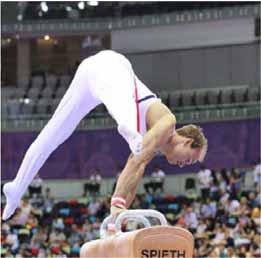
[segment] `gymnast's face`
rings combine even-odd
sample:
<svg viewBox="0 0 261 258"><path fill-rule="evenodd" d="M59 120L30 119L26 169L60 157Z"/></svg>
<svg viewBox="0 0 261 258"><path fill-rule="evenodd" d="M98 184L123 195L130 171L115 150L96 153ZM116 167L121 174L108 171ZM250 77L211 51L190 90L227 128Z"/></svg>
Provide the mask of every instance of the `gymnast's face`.
<svg viewBox="0 0 261 258"><path fill-rule="evenodd" d="M166 158L170 164L177 165L181 167L182 167L186 165L191 165L195 163L199 160L200 156L200 149L198 148L191 148L191 144L194 140L192 139L178 135L176 135L172 137L172 138L164 147L162 152L165 154Z"/></svg>

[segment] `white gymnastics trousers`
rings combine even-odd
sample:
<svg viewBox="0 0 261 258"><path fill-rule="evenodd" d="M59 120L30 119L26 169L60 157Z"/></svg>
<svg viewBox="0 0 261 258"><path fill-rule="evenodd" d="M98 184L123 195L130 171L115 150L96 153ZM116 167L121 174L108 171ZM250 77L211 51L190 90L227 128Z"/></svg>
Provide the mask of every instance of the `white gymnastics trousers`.
<svg viewBox="0 0 261 258"><path fill-rule="evenodd" d="M72 81L67 91L58 106L54 114L27 151L17 174L14 180L6 185L4 191L7 196L7 201L18 204L31 182L51 153L71 135L81 120L86 115L99 104L103 103L111 115L116 121L118 126L123 126L131 132L137 132L137 114L135 98L135 92L134 73L130 63L125 57L113 51L106 50L86 59L80 64ZM142 95L146 94L143 89ZM126 139L126 135L122 135Z"/></svg>

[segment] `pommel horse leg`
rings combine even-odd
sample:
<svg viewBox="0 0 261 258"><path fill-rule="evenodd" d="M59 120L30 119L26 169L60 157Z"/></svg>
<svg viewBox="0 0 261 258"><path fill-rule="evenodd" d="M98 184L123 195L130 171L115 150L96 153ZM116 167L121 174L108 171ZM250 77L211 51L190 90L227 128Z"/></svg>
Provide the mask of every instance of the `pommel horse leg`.
<svg viewBox="0 0 261 258"><path fill-rule="evenodd" d="M125 257L132 258L193 258L194 240L192 234L188 231L182 228L169 226L166 225L149 227L137 230L131 232L123 233L121 231L117 231L117 223L118 217L115 223L116 227L116 234L112 236L86 243L82 246L80 256L82 258L121 258ZM130 211L126 211L125 214Z"/></svg>

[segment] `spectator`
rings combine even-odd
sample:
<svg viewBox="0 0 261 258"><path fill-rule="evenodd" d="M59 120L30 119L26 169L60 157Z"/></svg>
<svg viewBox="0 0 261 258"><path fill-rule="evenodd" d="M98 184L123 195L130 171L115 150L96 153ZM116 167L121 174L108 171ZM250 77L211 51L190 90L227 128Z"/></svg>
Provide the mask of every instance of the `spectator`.
<svg viewBox="0 0 261 258"><path fill-rule="evenodd" d="M251 212L251 210L248 204L248 201L246 197L241 197L240 201L240 205L239 210L240 215L249 216Z"/></svg>
<svg viewBox="0 0 261 258"><path fill-rule="evenodd" d="M17 210L13 218L11 223L14 225L24 225L27 221L32 210L32 206L29 204L29 200L25 197L22 201L19 208Z"/></svg>
<svg viewBox="0 0 261 258"><path fill-rule="evenodd" d="M66 238L62 230L57 228L55 229L53 229L50 235L49 242L53 245L57 245L55 244L59 245L61 242L65 241Z"/></svg>
<svg viewBox="0 0 261 258"><path fill-rule="evenodd" d="M198 225L198 220L196 214L193 210L192 207L188 206L185 209L184 218L186 227L193 233L195 233Z"/></svg>
<svg viewBox="0 0 261 258"><path fill-rule="evenodd" d="M254 163L253 175L254 179L254 186L256 187L260 187L261 185L261 164L260 159L259 161Z"/></svg>
<svg viewBox="0 0 261 258"><path fill-rule="evenodd" d="M164 171L162 171L158 165L155 165L154 168L154 170L151 175L151 179L150 182L144 184L145 191L148 193L151 193L150 189L152 189L152 193L155 195L158 189L161 191L162 194L164 191L164 187L165 175Z"/></svg>
<svg viewBox="0 0 261 258"><path fill-rule="evenodd" d="M231 196L235 198L238 198L240 194L241 190L241 182L240 178L238 174L234 172L236 170L232 170L231 175L229 179L228 191L229 191Z"/></svg>
<svg viewBox="0 0 261 258"><path fill-rule="evenodd" d="M88 182L84 184L84 196L86 196L88 191L91 195L97 196L95 195L100 192L100 187L102 178L99 169L94 169L90 177Z"/></svg>
<svg viewBox="0 0 261 258"><path fill-rule="evenodd" d="M218 201L220 197L220 191L219 189L220 185L220 181L217 175L217 172L214 170L211 171L211 175L213 179L213 181L211 183L210 191L210 195L211 199L216 200L214 201Z"/></svg>
<svg viewBox="0 0 261 258"><path fill-rule="evenodd" d="M29 187L29 193L30 197L31 197L35 195L38 196L36 195L41 195L42 193L42 180L39 175L40 174L36 174L36 175Z"/></svg>
<svg viewBox="0 0 261 258"><path fill-rule="evenodd" d="M217 223L215 226L215 231L214 229L215 234L214 239L213 238L212 243L213 245L224 244L226 243L226 229L225 225L221 225Z"/></svg>
<svg viewBox="0 0 261 258"><path fill-rule="evenodd" d="M93 197L90 201L88 205L88 208L89 214L95 216L97 213L101 205L101 204L97 198L98 197Z"/></svg>
<svg viewBox="0 0 261 258"><path fill-rule="evenodd" d="M200 170L198 174L199 186L199 187L201 191L201 196L203 200L206 200L210 195L210 190L211 184L213 180L211 173L212 172L208 169L206 169L205 165L202 164L200 168Z"/></svg>
<svg viewBox="0 0 261 258"><path fill-rule="evenodd" d="M248 194L248 201L249 205L251 208L256 207L258 207L258 202L257 197L255 193L255 192L250 191Z"/></svg>
<svg viewBox="0 0 261 258"><path fill-rule="evenodd" d="M40 228L33 236L31 242L32 247L38 248L38 249L42 246L46 245L47 243L47 230L44 228Z"/></svg>
<svg viewBox="0 0 261 258"><path fill-rule="evenodd" d="M216 204L215 202L211 202L210 198L206 198L208 199L205 201L201 207L201 214L203 219L206 218L206 219L209 218L215 218L217 209Z"/></svg>
<svg viewBox="0 0 261 258"><path fill-rule="evenodd" d="M225 208L229 215L233 215L236 216L240 215L240 205L239 201L235 199L231 196L230 196L227 201L226 204Z"/></svg>

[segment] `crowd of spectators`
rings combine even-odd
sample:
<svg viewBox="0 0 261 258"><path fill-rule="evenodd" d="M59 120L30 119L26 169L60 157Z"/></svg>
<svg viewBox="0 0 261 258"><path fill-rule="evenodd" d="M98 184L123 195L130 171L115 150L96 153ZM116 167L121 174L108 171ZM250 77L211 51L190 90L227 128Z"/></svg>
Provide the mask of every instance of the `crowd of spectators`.
<svg viewBox="0 0 261 258"><path fill-rule="evenodd" d="M261 200L260 181L255 181L253 188L244 190L241 186L244 175L237 170L228 171L224 169L220 172L207 172L208 180L202 181L203 173L199 174L199 183L204 181L209 184L208 190L201 191L197 197L189 197L185 195L174 196L163 193L155 195L149 192L137 195L132 205L132 209L156 209L164 213L170 224L186 228L193 233L195 240L195 257L226 258L247 258L260 257L261 249L260 237L261 229L260 217ZM99 238L99 228L102 221L109 213L110 196L93 195L76 200L62 201L55 200L47 187L43 194L33 194L28 198L24 198L14 215L8 222L2 222L1 235L1 257L19 258L30 257L43 258L50 257L55 258L78 257L81 245L87 241ZM257 163L252 173L258 174L257 169L261 167Z"/></svg>

